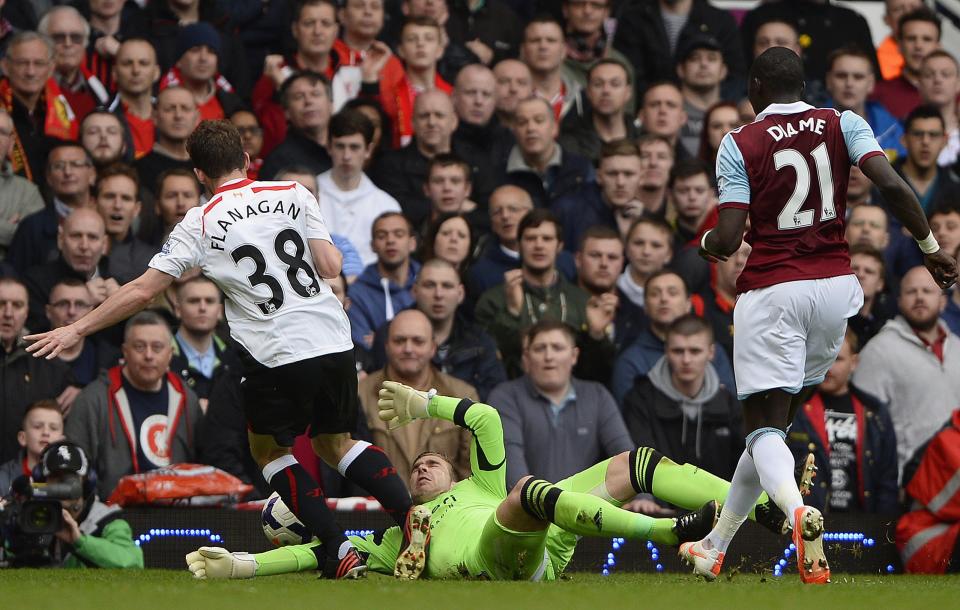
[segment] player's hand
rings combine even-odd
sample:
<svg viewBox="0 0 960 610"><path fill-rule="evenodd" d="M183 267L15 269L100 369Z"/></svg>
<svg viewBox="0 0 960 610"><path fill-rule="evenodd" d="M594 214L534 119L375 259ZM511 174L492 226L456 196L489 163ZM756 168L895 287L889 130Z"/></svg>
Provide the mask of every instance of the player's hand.
<svg viewBox="0 0 960 610"><path fill-rule="evenodd" d="M26 348L27 352L31 353L36 357L41 357L45 356L47 360L51 360L55 358L63 351L69 349L77 344L83 338L73 327L73 325L68 325L45 333L35 334L24 337L25 341L34 342Z"/></svg>
<svg viewBox="0 0 960 610"><path fill-rule="evenodd" d="M610 292L590 297L586 307L586 315L588 332L593 339L601 340L607 336L607 330L615 318L619 300L615 293Z"/></svg>
<svg viewBox="0 0 960 610"><path fill-rule="evenodd" d="M956 283L958 278L958 270L956 258L946 253L942 248L932 254L924 255L924 263L934 279L941 289L946 289Z"/></svg>
<svg viewBox="0 0 960 610"><path fill-rule="evenodd" d="M701 245L698 249L699 256L708 262L715 264L721 262L725 262L728 258L728 257L713 253L709 251ZM704 240L701 240L701 244L703 244Z"/></svg>
<svg viewBox="0 0 960 610"><path fill-rule="evenodd" d="M374 83L379 80L380 74L390 58L393 54L389 47L383 41L374 41L369 49L365 53L362 65L362 81L366 83Z"/></svg>
<svg viewBox="0 0 960 610"><path fill-rule="evenodd" d="M504 283L505 301L507 312L516 317L520 315L523 303L524 292L523 287L523 277L521 269L513 269L504 273Z"/></svg>
<svg viewBox="0 0 960 610"><path fill-rule="evenodd" d="M388 429L392 430L407 424L414 419L429 417L427 406L429 400L426 392L419 391L398 382L390 381L384 381L380 390L378 404L380 419L388 423Z"/></svg>
<svg viewBox="0 0 960 610"><path fill-rule="evenodd" d="M248 553L242 552L232 553L221 547L200 547L197 551L191 552L185 556L188 569L196 579L244 579L254 577L257 565L253 556Z"/></svg>

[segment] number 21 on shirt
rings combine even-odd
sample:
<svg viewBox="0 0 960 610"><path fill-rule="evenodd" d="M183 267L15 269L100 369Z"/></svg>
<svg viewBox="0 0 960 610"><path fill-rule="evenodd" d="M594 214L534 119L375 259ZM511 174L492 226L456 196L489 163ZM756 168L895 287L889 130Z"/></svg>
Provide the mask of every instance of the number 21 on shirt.
<svg viewBox="0 0 960 610"><path fill-rule="evenodd" d="M809 194L811 185L811 174L807 160L802 153L794 149L790 148L776 151L773 156L775 168L779 171L786 167L792 167L796 172L797 179L794 190L777 217L779 230L792 230L812 226L814 222L814 210L799 211ZM834 201L834 187L830 160L827 150L827 144L823 142L811 151L821 195L820 222L836 219L836 211Z"/></svg>

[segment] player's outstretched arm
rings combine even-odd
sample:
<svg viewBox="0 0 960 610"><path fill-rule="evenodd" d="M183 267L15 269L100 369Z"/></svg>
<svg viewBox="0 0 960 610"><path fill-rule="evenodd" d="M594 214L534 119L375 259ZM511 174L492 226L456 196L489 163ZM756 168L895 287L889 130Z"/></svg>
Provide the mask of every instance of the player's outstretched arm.
<svg viewBox="0 0 960 610"><path fill-rule="evenodd" d="M425 393L396 382L384 381L379 396L379 416L392 428L403 425L416 418L434 417L450 421L472 433L470 461L473 481L500 497L506 497L506 470L505 449L502 424L499 414L493 407L482 403L475 403L469 400Z"/></svg>
<svg viewBox="0 0 960 610"><path fill-rule="evenodd" d="M25 340L34 342L26 349L37 357L45 356L49 360L55 358L60 352L77 344L81 338L85 337L119 322L142 309L151 302L154 297L168 287L173 281L173 276L149 267L144 274L123 286L96 308L74 323L45 333L26 336Z"/></svg>
<svg viewBox="0 0 960 610"><path fill-rule="evenodd" d="M863 172L879 189L891 212L910 232L924 253L925 265L941 288L946 288L956 282L958 275L957 262L952 253L945 253L939 246L934 238L922 208L914 193L902 178L896 172L885 157L881 155L875 155L863 161L860 167Z"/></svg>

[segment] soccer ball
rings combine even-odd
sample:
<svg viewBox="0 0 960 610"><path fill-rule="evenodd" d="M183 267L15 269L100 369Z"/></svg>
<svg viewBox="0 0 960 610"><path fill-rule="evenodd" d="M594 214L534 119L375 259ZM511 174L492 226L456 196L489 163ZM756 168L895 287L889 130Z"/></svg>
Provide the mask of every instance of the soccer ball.
<svg viewBox="0 0 960 610"><path fill-rule="evenodd" d="M278 493L274 492L269 498L261 513L262 527L267 538L276 546L280 547L289 545L306 544L316 539L309 530L284 503Z"/></svg>

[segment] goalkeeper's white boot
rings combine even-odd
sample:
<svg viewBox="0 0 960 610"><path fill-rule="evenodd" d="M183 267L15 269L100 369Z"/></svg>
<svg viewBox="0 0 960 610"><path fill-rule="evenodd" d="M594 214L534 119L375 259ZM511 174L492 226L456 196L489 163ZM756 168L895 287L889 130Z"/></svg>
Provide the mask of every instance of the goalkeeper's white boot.
<svg viewBox="0 0 960 610"><path fill-rule="evenodd" d="M196 579L246 579L255 577L257 565L253 555L245 552L232 552L220 547L201 547L196 551L190 553L185 556L188 569Z"/></svg>
<svg viewBox="0 0 960 610"><path fill-rule="evenodd" d="M418 579L426 567L427 557L427 550L430 539L430 527L431 511L425 506L419 505L411 508L407 516L404 529L404 539L406 546L401 552L395 564L394 574L396 578L410 580Z"/></svg>
<svg viewBox="0 0 960 610"><path fill-rule="evenodd" d="M694 542L689 542L681 544L679 548L679 557L688 564L693 566L693 574L702 577L708 581L713 581L720 573L725 554L714 548L704 548L702 540Z"/></svg>

